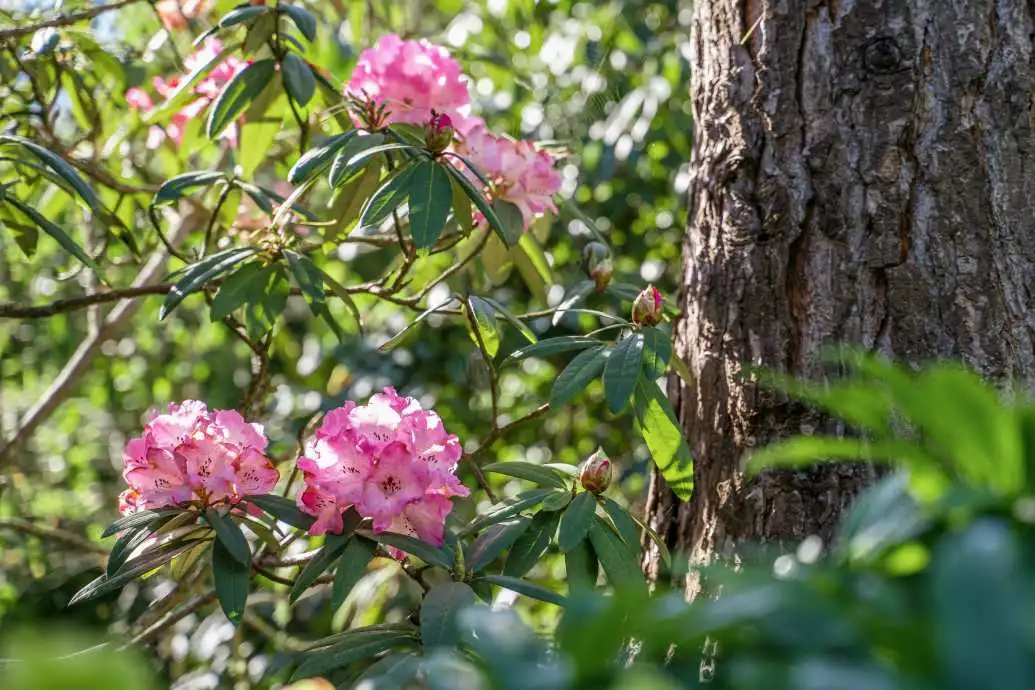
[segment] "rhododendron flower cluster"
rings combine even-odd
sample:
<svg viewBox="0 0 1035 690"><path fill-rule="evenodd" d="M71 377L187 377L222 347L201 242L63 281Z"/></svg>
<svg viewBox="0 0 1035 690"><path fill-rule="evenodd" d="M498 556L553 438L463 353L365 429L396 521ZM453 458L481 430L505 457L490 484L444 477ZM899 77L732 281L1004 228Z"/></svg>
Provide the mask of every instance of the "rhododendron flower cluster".
<svg viewBox="0 0 1035 690"><path fill-rule="evenodd" d="M123 476L130 487L120 497L120 513L127 514L144 509L192 505L206 506L223 501L236 502L244 496L269 493L278 481L279 472L265 455L267 439L260 424L246 422L238 412L230 410L209 411L205 403L189 400L179 404L171 404L167 414L154 414L145 426L143 435L129 441L123 455Z"/></svg>
<svg viewBox="0 0 1035 690"><path fill-rule="evenodd" d="M200 116L217 97L227 83L237 74L246 68L251 62L231 56L216 65L191 88L196 98L182 107L164 128L156 126L150 128L147 143L148 148L154 149L161 145L167 136L178 146L182 140L188 123ZM212 60L224 48L219 40L209 37L199 49L184 59L184 64L188 74ZM155 106L149 94L140 88L134 87L126 91L126 99L130 106L145 113L150 112ZM176 90L183 76L175 76L167 80L156 76L152 82L155 92L164 99L169 98ZM220 136L232 145L236 145L238 136L236 124L230 124Z"/></svg>
<svg viewBox="0 0 1035 690"><path fill-rule="evenodd" d="M455 472L462 450L457 437L446 432L440 418L434 411L424 410L415 399L398 395L393 388L386 388L382 393L373 395L366 405L358 406L351 401L327 414L297 463L305 478L305 488L297 500L300 510L318 518L310 530L312 534L337 533L343 530L342 513L353 506L362 517L372 518L374 532L388 531L410 535L435 545L443 544L445 518L452 509L451 496L467 496L470 492L456 477Z"/></svg>

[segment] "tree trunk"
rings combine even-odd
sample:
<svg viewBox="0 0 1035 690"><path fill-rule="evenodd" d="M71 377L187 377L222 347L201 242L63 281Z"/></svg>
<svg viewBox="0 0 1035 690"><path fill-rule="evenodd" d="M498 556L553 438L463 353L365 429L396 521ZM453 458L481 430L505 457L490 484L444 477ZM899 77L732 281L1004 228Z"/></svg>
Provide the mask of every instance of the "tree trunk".
<svg viewBox="0 0 1035 690"><path fill-rule="evenodd" d="M697 378L692 386L671 379L669 391L694 455L696 487L690 503L680 505L655 471L648 498L648 520L673 546L688 550L692 563L704 563L744 540L798 540L813 533L827 538L854 495L874 478L870 466L825 464L804 472L772 471L749 483L739 473L746 451L790 434L839 431L836 423L740 377L747 366L759 365L818 380L824 375L817 353L826 345L848 342L913 365L935 357L958 357L987 377L1035 391L1035 197L1033 39L1035 32L1035 2L1010 0L829 0L697 1L692 29L691 90L696 126L679 320L675 328L675 348ZM658 576L657 550L647 555L648 573ZM687 595L697 595L691 579Z"/></svg>

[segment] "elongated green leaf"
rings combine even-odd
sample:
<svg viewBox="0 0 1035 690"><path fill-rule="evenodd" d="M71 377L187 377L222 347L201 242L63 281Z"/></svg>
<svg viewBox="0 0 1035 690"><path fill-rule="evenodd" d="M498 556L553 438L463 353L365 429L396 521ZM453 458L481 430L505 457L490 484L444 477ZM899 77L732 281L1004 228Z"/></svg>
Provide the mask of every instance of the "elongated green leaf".
<svg viewBox="0 0 1035 690"><path fill-rule="evenodd" d="M644 374L649 378L656 379L662 377L667 373L672 351L670 336L669 332L656 328L643 328L641 332L644 339L643 364Z"/></svg>
<svg viewBox="0 0 1035 690"><path fill-rule="evenodd" d="M449 175L441 165L429 160L423 160L416 164L409 187L409 212L410 230L415 246L419 249L429 249L436 244L447 221L452 202L452 194Z"/></svg>
<svg viewBox="0 0 1035 690"><path fill-rule="evenodd" d="M166 116L178 111L181 106L185 104L187 100L195 96L193 89L204 75L208 74L215 66L223 62L238 46L228 45L212 56L208 61L197 66L185 77L179 80L175 89L157 108L143 115L142 119L144 123L150 124L165 120Z"/></svg>
<svg viewBox="0 0 1035 690"><path fill-rule="evenodd" d="M217 541L221 542L230 556L242 564L250 567L251 559L251 553L249 545L239 526L228 516L221 513L213 507L205 511L205 517L216 533Z"/></svg>
<svg viewBox="0 0 1035 690"><path fill-rule="evenodd" d="M323 283L330 289L333 294L345 304L352 314L356 321L361 333L363 324L362 317L358 307L347 289L340 283L331 276L317 266L322 276Z"/></svg>
<svg viewBox="0 0 1035 690"><path fill-rule="evenodd" d="M209 281L224 273L244 259L258 252L258 247L236 247L208 256L187 268L180 279L169 292L160 310L159 319L162 320L188 296L198 290Z"/></svg>
<svg viewBox="0 0 1035 690"><path fill-rule="evenodd" d="M607 522L598 516L594 516L589 532L590 541L604 571L612 585L617 587L636 586L645 586L645 581L638 559L640 550L628 548L621 538L610 526Z"/></svg>
<svg viewBox="0 0 1035 690"><path fill-rule="evenodd" d="M595 515L596 505L595 496L588 492L582 492L575 496L571 503L562 514L557 535L557 543L562 552L569 551L585 538Z"/></svg>
<svg viewBox="0 0 1035 690"><path fill-rule="evenodd" d="M478 579L533 598L563 607L567 603L566 598L544 587L519 578L505 575L485 575Z"/></svg>
<svg viewBox="0 0 1035 690"><path fill-rule="evenodd" d="M243 617L247 602L250 584L251 564L244 564L227 549L223 542L218 539L212 544L212 568L214 585L219 603L224 613L229 620L236 625Z"/></svg>
<svg viewBox="0 0 1035 690"><path fill-rule="evenodd" d="M340 342L347 340L347 335L342 329L331 313L326 302L326 296L323 285L326 276L308 257L290 250L284 249L283 253L287 259L292 274L308 304L313 314L327 323Z"/></svg>
<svg viewBox="0 0 1035 690"><path fill-rule="evenodd" d="M417 326L429 316L438 311L448 308L456 302L455 298L450 298L437 305L430 307L419 315L408 325L379 347L380 351L388 351L398 345L410 330Z"/></svg>
<svg viewBox="0 0 1035 690"><path fill-rule="evenodd" d="M297 104L304 107L310 102L315 93L316 81L312 69L309 64L294 52L288 52L284 57L281 63L281 67L285 87L288 93Z"/></svg>
<svg viewBox="0 0 1035 690"><path fill-rule="evenodd" d="M537 338L532 330L498 302L488 297L479 298L491 305L498 315L502 317L512 325L531 343L537 342Z"/></svg>
<svg viewBox="0 0 1035 690"><path fill-rule="evenodd" d="M541 507L542 511L550 512L563 510L572 501L572 493L568 490L557 490L552 493L543 499Z"/></svg>
<svg viewBox="0 0 1035 690"><path fill-rule="evenodd" d="M380 623L350 629L324 637L311 644L309 648L314 650L329 651L334 648L352 646L372 641L381 638L402 635L416 641L419 637L419 629L410 623Z"/></svg>
<svg viewBox="0 0 1035 690"><path fill-rule="evenodd" d="M220 19L217 26L222 29L228 28L239 24L252 22L260 15L265 13L270 9L265 5L248 5L236 7Z"/></svg>
<svg viewBox="0 0 1035 690"><path fill-rule="evenodd" d="M588 280L583 280L578 283L567 292L561 302L559 303L551 320L552 325L557 326L574 306L580 303L590 294L595 290L595 282Z"/></svg>
<svg viewBox="0 0 1035 690"><path fill-rule="evenodd" d="M486 472L492 472L531 481L541 485L551 486L560 489L567 489L568 485L563 475L555 470L530 462L511 461L486 464L482 469Z"/></svg>
<svg viewBox="0 0 1035 690"><path fill-rule="evenodd" d="M601 341L583 336L561 336L545 339L513 351L504 359L504 363L528 357L547 357L565 352L582 350L601 345Z"/></svg>
<svg viewBox="0 0 1035 690"><path fill-rule="evenodd" d="M303 8L293 5L281 3L277 5L277 11L289 16L292 21L297 27L304 37L310 42L315 41L317 30L317 21L314 15Z"/></svg>
<svg viewBox="0 0 1035 690"><path fill-rule="evenodd" d="M357 530L357 533L367 538L399 549L419 558L430 565L434 565L448 570L454 566L450 552L440 548L434 547L424 542L406 535L388 532L377 534L367 530Z"/></svg>
<svg viewBox="0 0 1035 690"><path fill-rule="evenodd" d="M636 522L628 511L611 499L606 497L601 497L602 506L612 521L618 533L627 547L638 552L640 541L640 530Z"/></svg>
<svg viewBox="0 0 1035 690"><path fill-rule="evenodd" d="M492 206L500 225L492 225L506 244L511 247L517 246L524 236L524 220L521 210L514 204L498 198L492 202Z"/></svg>
<svg viewBox="0 0 1035 690"><path fill-rule="evenodd" d="M693 489L693 459L681 428L667 399L655 383L641 377L637 384L634 399L634 408L636 425L666 483L681 500L688 501Z"/></svg>
<svg viewBox="0 0 1035 690"><path fill-rule="evenodd" d="M591 543L588 539L583 539L574 547L564 554L565 558L566 577L569 587L569 593L591 591L596 587L599 570L598 560Z"/></svg>
<svg viewBox="0 0 1035 690"><path fill-rule="evenodd" d="M124 530L129 530L145 526L153 526L153 529L157 529L159 521L164 521L170 519L183 512L183 509L145 510L130 514L117 520L107 527L102 534L103 539Z"/></svg>
<svg viewBox="0 0 1035 690"><path fill-rule="evenodd" d="M364 169L368 159L364 158L350 165L350 161L359 154L365 151L384 144L384 135L378 132L368 134L359 133L348 141L344 147L335 155L329 174L329 182L332 187L338 188L350 181Z"/></svg>
<svg viewBox="0 0 1035 690"><path fill-rule="evenodd" d="M560 513L541 511L534 516L529 527L513 546L508 555L503 574L517 578L522 577L532 569L547 552L556 532Z"/></svg>
<svg viewBox="0 0 1035 690"><path fill-rule="evenodd" d="M316 580L322 574L337 561L344 552L352 534L347 528L344 534L327 534L324 545L320 550L306 565L296 578L289 594L289 602L294 603Z"/></svg>
<svg viewBox="0 0 1035 690"><path fill-rule="evenodd" d="M68 606L97 597L119 588L141 575L152 571L167 563L181 553L194 547L201 540L189 540L159 547L127 562L113 578L102 575L89 583L77 592L69 602Z"/></svg>
<svg viewBox="0 0 1035 690"><path fill-rule="evenodd" d="M555 381L550 394L550 409L559 409L577 395L585 390L589 383L593 380L603 371L610 352L602 345L581 352L568 364Z"/></svg>
<svg viewBox="0 0 1035 690"><path fill-rule="evenodd" d="M453 215L461 231L464 236L470 235L473 230L473 214L471 201L458 182L450 177Z"/></svg>
<svg viewBox="0 0 1035 690"><path fill-rule="evenodd" d="M476 595L469 585L464 583L450 582L435 586L425 596L420 611L421 643L427 649L438 647L454 647L461 637L456 617L461 611L475 603Z"/></svg>
<svg viewBox="0 0 1035 690"><path fill-rule="evenodd" d="M215 139L232 122L242 113L249 104L266 86L276 72L276 63L271 57L253 63L237 74L228 82L216 99L210 110L206 131L208 138Z"/></svg>
<svg viewBox="0 0 1035 690"><path fill-rule="evenodd" d="M249 28L243 42L242 49L245 54L251 54L255 53L264 47L272 37L277 28L278 19L275 13L267 13L258 17Z"/></svg>
<svg viewBox="0 0 1035 690"><path fill-rule="evenodd" d="M365 165L368 160L372 157L394 151L398 151L404 154L411 154L418 151L417 147L409 144L401 143L381 143L374 145L372 140L369 145L357 152L344 163L344 172L347 173L361 165ZM367 136L374 137L374 133ZM383 134L380 141L384 141Z"/></svg>
<svg viewBox="0 0 1035 690"><path fill-rule="evenodd" d="M106 576L111 578L120 570L134 550L142 544L152 535L154 530L150 527L144 526L125 532L111 549L105 571Z"/></svg>
<svg viewBox="0 0 1035 690"><path fill-rule="evenodd" d="M553 282L552 270L546 255L536 239L531 233L523 233L516 243L515 252L520 255L524 255L530 265L534 270L538 277L545 286L550 286Z"/></svg>
<svg viewBox="0 0 1035 690"><path fill-rule="evenodd" d="M301 512L294 501L277 495L268 494L247 496L247 501L266 512L278 520L298 528L307 530L314 523L314 518Z"/></svg>
<svg viewBox="0 0 1035 690"><path fill-rule="evenodd" d="M329 166L342 149L356 136L356 130L351 130L342 134L335 135L320 145L312 148L305 152L294 165L288 173L288 181L293 184L298 184L320 173Z"/></svg>
<svg viewBox="0 0 1035 690"><path fill-rule="evenodd" d="M339 560L332 588L332 610L337 610L344 602L350 592L365 572L376 551L377 542L355 535L348 542Z"/></svg>
<svg viewBox="0 0 1035 690"><path fill-rule="evenodd" d="M473 543L465 560L469 572L475 573L486 567L500 556L521 537L528 528L531 522L531 518L519 517L514 519L495 524L486 529Z"/></svg>
<svg viewBox="0 0 1035 690"><path fill-rule="evenodd" d="M0 145L8 143L19 145L28 151L42 163L48 167L74 190L93 211L100 215L104 215L106 211L93 191L69 163L55 153L28 139L15 135L5 134L0 136Z"/></svg>
<svg viewBox="0 0 1035 690"><path fill-rule="evenodd" d="M492 205L487 201L483 192L478 188L461 172L451 165L445 169L462 189L465 194L486 219L489 225L508 246L513 246L507 239L502 222Z"/></svg>
<svg viewBox="0 0 1035 690"><path fill-rule="evenodd" d="M359 223L362 228L377 229L408 197L416 166L408 165L393 172L371 196L360 215Z"/></svg>
<svg viewBox="0 0 1035 690"><path fill-rule="evenodd" d="M417 647L417 643L411 634L400 632L374 632L363 636L354 638L347 643L342 643L325 650L307 653L302 663L292 676L292 680L322 675L334 670L342 668L354 662L374 657L386 650Z"/></svg>
<svg viewBox="0 0 1035 690"><path fill-rule="evenodd" d="M266 273L273 268L263 266L257 262L251 262L244 265L229 276L226 280L222 282L212 302L210 314L213 320L221 320L250 299L260 299L262 295L262 288L265 284Z"/></svg>
<svg viewBox="0 0 1035 690"><path fill-rule="evenodd" d="M469 325L469 329L473 327L477 328L477 332L489 358L494 358L498 351L501 338L495 312L489 304L477 296L468 296L467 301L468 312L474 323ZM478 342L474 332L472 332L472 338Z"/></svg>
<svg viewBox="0 0 1035 690"><path fill-rule="evenodd" d="M555 493L555 489L533 489L496 503L486 514L480 516L467 525L462 531L463 534L475 533L488 526L510 518L525 510L536 506L549 496Z"/></svg>
<svg viewBox="0 0 1035 690"><path fill-rule="evenodd" d="M54 239L69 253L81 262L92 269L103 279L104 274L100 266L73 240L59 227L41 214L34 208L14 197L8 195L2 201L12 205L29 218L42 230Z"/></svg>
<svg viewBox="0 0 1035 690"><path fill-rule="evenodd" d="M639 379L643 364L644 336L640 333L633 333L615 346L611 351L606 364L603 377L605 393L609 408L612 413L618 413L624 408Z"/></svg>

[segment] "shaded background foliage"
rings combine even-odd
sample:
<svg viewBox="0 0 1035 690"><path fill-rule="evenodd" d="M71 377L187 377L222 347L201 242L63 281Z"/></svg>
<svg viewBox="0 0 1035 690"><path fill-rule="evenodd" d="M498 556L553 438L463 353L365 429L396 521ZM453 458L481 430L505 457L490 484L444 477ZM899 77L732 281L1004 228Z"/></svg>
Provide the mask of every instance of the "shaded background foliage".
<svg viewBox="0 0 1035 690"><path fill-rule="evenodd" d="M339 82L347 78L357 54L383 32L422 36L450 47L472 77L475 106L493 128L529 138L556 141L564 150L564 190L605 234L616 254L616 279L638 285L651 280L670 296L677 282L692 124L686 94L689 9L676 2L467 2L460 0L371 2L307 4L323 21L306 57ZM160 594L162 585L132 585L119 595L64 610L73 592L97 573L100 553L90 546L115 515L122 447L150 407L197 396L216 408L237 406L250 376L249 350L220 325L210 322L206 306L195 297L158 325L159 298L147 297L129 328L105 343L66 401L0 469L0 520L22 519L94 541L64 543L0 526L0 630L55 614L86 625L122 627ZM297 140L279 136L278 128L244 126L244 143L233 162L211 144L152 154L143 147L147 126L125 108L123 92L158 75L174 74L193 37L209 26L203 21L169 39L147 4L137 4L61 33L65 43L50 55L28 56L29 40L0 53L4 95L24 93L27 81L11 76L24 69L49 76L57 94L55 136L67 146L86 139L97 143L93 164L143 190L182 171L244 164L267 187L284 178L297 155ZM396 306L359 299L366 330L343 346L326 327L310 318L303 300L292 299L273 345L271 392L258 416L267 424L272 456L283 464L292 460L296 437L314 413L389 385L436 406L449 430L471 448L486 433L489 409L486 373L461 322L433 317L393 353L383 354L376 347L416 315ZM496 459L576 462L601 445L621 469L619 494L634 507L643 498L649 456L625 416L616 420L607 411L599 381L577 403L513 431L493 448ZM90 312L79 311L44 319L0 319L0 428L7 439L92 328ZM79 294L89 278L45 237L29 262L9 234L0 233L0 301L33 305ZM582 279L579 254L591 236L585 221L562 208L543 243L552 266L551 281L528 280L527 272L512 269L495 294L516 312L557 305L567 289ZM389 567L369 577L335 620L318 596L299 604L287 633L316 637L346 624L402 615L420 599L409 581ZM172 678L209 664L218 672L229 663L228 627L218 612L206 619L188 618L170 647L157 650ZM541 360L526 360L502 374L500 408L517 416L544 400L559 369ZM101 189L102 197L142 242L153 242L145 212L151 193ZM376 277L387 260L386 251L359 252L343 244L338 253L347 271L362 278ZM38 184L22 195L54 219L75 218L68 198ZM553 327L547 317L531 324L538 335L586 332L596 324L590 317L570 315ZM245 649L256 661L239 660L255 679L276 659L274 642L260 638ZM107 246L112 281L125 285L135 272L123 247ZM518 610L539 630L557 615L547 605L523 603ZM626 314L630 303L595 295L588 306ZM4 128L19 126L18 99L5 99ZM447 257L421 266L414 281L429 280L444 268ZM90 225L76 228L92 251L100 249L101 235ZM559 584L563 566L557 557L543 563L544 574ZM460 292L479 278L472 272L454 276L449 286ZM208 16L217 18L234 4L223 1ZM496 477L502 496L518 491ZM503 352L518 345L509 329ZM103 144L124 137L126 142L109 151ZM459 506L458 515L473 513L473 506Z"/></svg>

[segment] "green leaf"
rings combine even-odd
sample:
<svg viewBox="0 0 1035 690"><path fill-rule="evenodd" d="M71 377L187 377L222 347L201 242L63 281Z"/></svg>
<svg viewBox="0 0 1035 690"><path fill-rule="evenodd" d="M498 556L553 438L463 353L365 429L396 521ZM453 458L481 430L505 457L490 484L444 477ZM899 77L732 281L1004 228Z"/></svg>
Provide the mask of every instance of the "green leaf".
<svg viewBox="0 0 1035 690"><path fill-rule="evenodd" d="M252 262L246 264L238 269L222 282L212 302L210 313L211 317L214 321L221 320L251 299L262 295L257 293L264 284L264 274L270 269L257 262Z"/></svg>
<svg viewBox="0 0 1035 690"><path fill-rule="evenodd" d="M667 373L672 351L670 335L666 332L657 328L649 327L640 330L644 339L643 358L643 366L645 375L649 378L654 379L660 378Z"/></svg>
<svg viewBox="0 0 1035 690"><path fill-rule="evenodd" d="M556 379L550 393L550 408L559 409L578 394L585 391L590 382L596 378L604 368L610 352L602 345L581 352L569 363Z"/></svg>
<svg viewBox="0 0 1035 690"><path fill-rule="evenodd" d="M541 507L542 511L550 512L555 511L560 511L567 507L572 499L572 495L569 489L555 491L543 499Z"/></svg>
<svg viewBox="0 0 1035 690"><path fill-rule="evenodd" d="M359 133L348 141L346 145L335 155L329 174L329 183L336 189L351 180L365 168L368 159L364 158L350 165L354 158L365 151L383 145L385 139L382 133L377 132L368 134Z"/></svg>
<svg viewBox="0 0 1035 690"><path fill-rule="evenodd" d="M486 567L517 541L529 527L531 520L522 516L514 519L495 524L491 526L481 533L471 546L465 560L469 572L474 573Z"/></svg>
<svg viewBox="0 0 1035 690"><path fill-rule="evenodd" d="M556 308L555 312L550 322L554 326L558 325L562 320L572 309L576 305L580 303L590 294L595 290L595 282L588 280L583 280L570 289Z"/></svg>
<svg viewBox="0 0 1035 690"><path fill-rule="evenodd" d="M517 578L525 575L540 561L549 548L557 529L560 513L540 511L532 519L529 527L513 546L508 555L503 571L505 575Z"/></svg>
<svg viewBox="0 0 1035 690"><path fill-rule="evenodd" d="M410 186L412 182L415 166L407 165L396 170L387 177L382 184L370 197L360 215L359 224L361 228L376 229L404 202L408 199Z"/></svg>
<svg viewBox="0 0 1035 690"><path fill-rule="evenodd" d="M264 495L252 495L247 497L247 502L252 504L264 511L278 520L300 529L308 530L314 522L314 518L301 512L294 501L283 497L271 494Z"/></svg>
<svg viewBox="0 0 1035 690"><path fill-rule="evenodd" d="M409 187L409 216L411 236L417 249L429 249L435 245L440 237L448 217L452 201L452 195L449 175L442 166L431 161L423 160L416 164Z"/></svg>
<svg viewBox="0 0 1035 690"><path fill-rule="evenodd" d="M453 214L461 231L464 236L470 235L473 231L473 214L471 201L458 182L454 179L450 178Z"/></svg>
<svg viewBox="0 0 1035 690"><path fill-rule="evenodd" d="M273 36L277 28L278 21L275 13L266 13L258 17L256 21L250 27L245 37L242 47L242 51L246 54L252 54L263 48Z"/></svg>
<svg viewBox="0 0 1035 690"><path fill-rule="evenodd" d="M215 139L232 122L241 114L248 105L265 87L277 71L274 59L268 58L253 63L237 74L227 83L216 99L210 111L206 131L208 138Z"/></svg>
<svg viewBox="0 0 1035 690"><path fill-rule="evenodd" d="M277 11L289 16L292 21L297 27L304 37L310 42L315 41L317 30L317 20L312 14L303 8L288 4L277 4Z"/></svg>
<svg viewBox="0 0 1035 690"><path fill-rule="evenodd" d="M421 644L427 649L438 647L453 647L460 641L460 632L456 616L463 610L475 603L476 595L469 585L464 583L448 582L434 587L425 595L420 611Z"/></svg>
<svg viewBox="0 0 1035 690"><path fill-rule="evenodd" d="M538 243L533 235L529 233L524 233L516 243L515 252L519 255L524 255L540 280L542 284L548 286L553 283L552 269L546 256L542 248Z"/></svg>
<svg viewBox="0 0 1035 690"><path fill-rule="evenodd" d="M187 268L180 279L169 292L159 312L159 319L162 320L188 296L198 290L208 282L229 270L244 259L258 252L258 247L236 247L208 256Z"/></svg>
<svg viewBox="0 0 1035 690"><path fill-rule="evenodd" d="M497 199L492 202L492 207L498 219L499 223L493 227L507 246L515 247L524 236L524 219L520 209L514 204L502 199Z"/></svg>
<svg viewBox="0 0 1035 690"><path fill-rule="evenodd" d="M302 663L292 676L292 680L322 675L361 660L372 658L383 652L392 649L415 647L417 643L410 632L379 631L371 631L363 635L352 636L328 649L310 652L306 654Z"/></svg>
<svg viewBox="0 0 1035 690"><path fill-rule="evenodd" d="M524 510L529 509L538 505L549 496L555 493L555 489L533 489L496 503L487 513L478 517L470 523L462 530L462 534L468 534L475 533L488 526L508 519L518 514Z"/></svg>
<svg viewBox="0 0 1035 690"><path fill-rule="evenodd" d="M99 215L105 215L105 210L89 185L84 181L70 164L58 155L38 144L26 138L14 135L0 135L0 145L7 143L16 144L27 150L43 164L49 168L74 190L91 209Z"/></svg>
<svg viewBox="0 0 1035 690"><path fill-rule="evenodd" d="M38 226L12 207L6 207L0 202L0 227L6 226L11 232L16 243L22 251L26 258L32 259L36 251L39 233Z"/></svg>
<svg viewBox="0 0 1035 690"><path fill-rule="evenodd" d="M642 333L633 333L620 342L612 349L607 361L604 371L603 379L606 397L610 411L617 414L625 407L630 396L633 392L639 379L643 363L644 337Z"/></svg>
<svg viewBox="0 0 1035 690"><path fill-rule="evenodd" d="M192 72L177 82L176 89L156 109L145 114L142 119L145 124L152 124L165 119L165 115L171 115L179 110L187 101L195 96L193 88L201 78L209 72L217 65L221 63L237 48L233 45L227 45L206 62L197 66Z"/></svg>
<svg viewBox="0 0 1035 690"><path fill-rule="evenodd" d="M881 480L856 498L838 528L835 550L836 555L855 564L866 564L871 563L891 548L905 543L919 536L930 526L931 518L909 492L909 476L905 473L896 473Z"/></svg>
<svg viewBox="0 0 1035 690"><path fill-rule="evenodd" d="M188 190L200 187L212 187L215 182L226 179L225 173L217 171L193 171L178 175L164 182L156 192L152 202L154 206L167 203L180 199Z"/></svg>
<svg viewBox="0 0 1035 690"><path fill-rule="evenodd" d="M242 564L250 567L251 561L251 554L250 547L238 524L228 516L224 515L213 507L205 511L205 517L216 533L217 540L223 544L230 556Z"/></svg>
<svg viewBox="0 0 1035 690"><path fill-rule="evenodd" d="M359 520L352 520L352 529L347 525L343 534L326 534L324 545L320 550L306 565L296 578L289 593L289 602L294 603L317 579L321 575L343 554L352 535L352 531Z"/></svg>
<svg viewBox="0 0 1035 690"><path fill-rule="evenodd" d="M545 339L513 351L504 359L504 363L529 357L538 357L542 358L566 352L581 350L602 345L601 341L583 336L560 336L553 338Z"/></svg>
<svg viewBox="0 0 1035 690"><path fill-rule="evenodd" d="M116 575L136 548L145 542L154 532L153 528L145 526L124 532L120 537L109 553L105 574L110 578Z"/></svg>
<svg viewBox="0 0 1035 690"><path fill-rule="evenodd" d="M106 538L124 530L130 530L142 527L154 525L160 521L164 521L182 513L183 509L162 509L158 510L145 510L130 514L117 520L107 527L102 534L102 538Z"/></svg>
<svg viewBox="0 0 1035 690"><path fill-rule="evenodd" d="M426 563L448 570L453 567L452 555L442 548L437 548L417 539L402 534L387 532L376 534L367 530L357 530L357 533L367 538L399 549L419 558Z"/></svg>
<svg viewBox="0 0 1035 690"><path fill-rule="evenodd" d="M683 381L685 385L690 386L694 385L694 378L687 364L677 355L671 356L671 362L673 369Z"/></svg>
<svg viewBox="0 0 1035 690"><path fill-rule="evenodd" d="M539 464L528 462L512 461L510 462L500 462L487 464L482 468L485 472L489 472L506 475L533 482L542 485L552 486L559 489L567 489L568 485L563 474Z"/></svg>
<svg viewBox="0 0 1035 690"><path fill-rule="evenodd" d="M229 28L244 23L249 23L255 20L258 16L267 12L269 8L265 5L247 5L234 8L220 19L217 25L220 29Z"/></svg>
<svg viewBox="0 0 1035 690"><path fill-rule="evenodd" d="M606 497L601 497L602 506L611 519L619 535L628 548L638 552L640 548L640 530L636 522L629 512L611 499Z"/></svg>
<svg viewBox="0 0 1035 690"><path fill-rule="evenodd" d="M367 668L356 680L354 687L366 690L398 690L408 687L409 682L415 678L421 669L422 656L409 652L403 652L386 655Z"/></svg>
<svg viewBox="0 0 1035 690"><path fill-rule="evenodd" d="M332 589L332 610L337 611L365 572L376 551L377 543L357 535L351 538L342 553L336 571Z"/></svg>
<svg viewBox="0 0 1035 690"><path fill-rule="evenodd" d="M288 181L292 184L298 184L320 173L325 169L356 135L356 129L333 136L320 145L310 149L301 156L288 173Z"/></svg>
<svg viewBox="0 0 1035 690"><path fill-rule="evenodd" d="M563 553L569 551L585 538L595 515L596 505L595 496L588 492L582 492L575 496L570 505L566 508L561 517L557 537L558 546Z"/></svg>
<svg viewBox="0 0 1035 690"><path fill-rule="evenodd" d="M503 225L492 205L488 203L482 191L476 187L464 174L451 165L446 165L446 171L461 188L465 194L486 219L490 226L504 242L510 246L504 233Z"/></svg>
<svg viewBox="0 0 1035 690"><path fill-rule="evenodd" d="M498 302L487 297L479 298L491 305L498 315L503 317L509 323L515 327L528 342L533 343L537 342L537 338L532 330Z"/></svg>
<svg viewBox="0 0 1035 690"><path fill-rule="evenodd" d="M611 584L616 587L638 586L643 587L646 583L639 564L639 549L630 549L608 523L596 515L589 529L590 542Z"/></svg>
<svg viewBox="0 0 1035 690"><path fill-rule="evenodd" d="M583 539L574 547L564 554L565 560L566 577L569 587L569 595L576 592L582 592L594 590L597 583L599 567L597 557L589 540Z"/></svg>
<svg viewBox="0 0 1035 690"><path fill-rule="evenodd" d="M217 539L212 546L212 568L214 585L219 603L226 617L235 625L242 619L247 602L250 584L251 565L242 563L225 545L223 541Z"/></svg>
<svg viewBox="0 0 1035 690"><path fill-rule="evenodd" d="M110 578L106 575L102 575L89 583L77 592L68 603L69 608L79 602L95 598L119 588L131 581L164 565L180 554L194 547L203 541L194 539L165 545L149 551L127 562L116 576Z"/></svg>
<svg viewBox="0 0 1035 690"><path fill-rule="evenodd" d="M418 325L432 314L440 310L448 308L455 302L455 298L451 298L441 303L427 309L419 315L408 325L379 347L380 351L389 351L401 342L408 332Z"/></svg>
<svg viewBox="0 0 1035 690"><path fill-rule="evenodd" d="M504 575L486 575L479 578L479 580L543 601L563 607L567 603L566 598L546 588L516 577Z"/></svg>
<svg viewBox="0 0 1035 690"><path fill-rule="evenodd" d="M667 485L683 501L689 501L693 489L693 460L682 430L666 397L654 382L641 377L637 384L633 401L636 425Z"/></svg>
<svg viewBox="0 0 1035 690"><path fill-rule="evenodd" d="M284 57L281 63L281 67L285 87L288 93L297 104L303 107L307 105L315 94L316 82L312 69L307 62L295 53L289 51Z"/></svg>
<svg viewBox="0 0 1035 690"><path fill-rule="evenodd" d="M468 312L474 324L468 323L469 328L477 327L477 335L472 330L472 337L477 343L479 338L489 358L494 358L498 351L500 343L500 335L498 323L494 310L487 302L476 296L468 296L467 301Z"/></svg>
<svg viewBox="0 0 1035 690"><path fill-rule="evenodd" d="M291 272L303 295L306 299L313 314L327 323L340 342L346 342L347 336L331 313L326 302L326 296L323 285L326 275L306 256L284 248L283 253L287 259Z"/></svg>
<svg viewBox="0 0 1035 690"><path fill-rule="evenodd" d="M85 265L91 268L103 279L103 272L100 266L73 240L63 230L41 214L33 207L12 196L7 196L2 201L12 205L22 213L36 223L39 228L54 239L69 253Z"/></svg>

